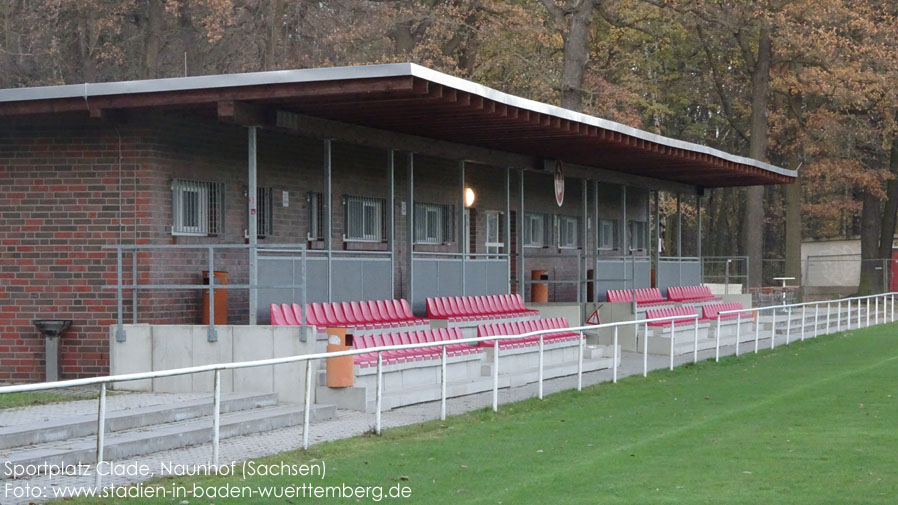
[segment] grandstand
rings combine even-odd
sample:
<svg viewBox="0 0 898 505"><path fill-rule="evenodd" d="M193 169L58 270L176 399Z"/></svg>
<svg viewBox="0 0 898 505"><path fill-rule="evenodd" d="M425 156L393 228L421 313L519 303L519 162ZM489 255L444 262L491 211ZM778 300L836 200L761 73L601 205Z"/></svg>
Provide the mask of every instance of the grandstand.
<svg viewBox="0 0 898 505"><path fill-rule="evenodd" d="M35 318L72 320L61 341L59 376L71 378L323 352L331 328L345 328L357 350L392 343L427 343L552 329L558 333L496 346L457 344L448 347L449 396L488 390L497 379L503 387L614 367L619 350L638 350L683 335L692 323L631 325L612 331L566 332L594 315L601 322L634 321L668 315L696 313L703 346L720 332L750 334L753 321L717 321L717 310L751 307L751 298L738 292L714 295L704 282L701 229L686 241L680 224L674 252L659 250L661 192L695 202L699 215L705 188L790 183L793 171L510 95L412 64L392 64L0 90L0 164L10 169L11 184L0 186L0 201L13 201L23 222L10 222L5 236L21 245L21 261L1 271L16 278L16 286L0 284L0 296L17 308L13 323L0 327L3 338L24 341L14 355L1 355L0 381L42 381L45 343L30 324ZM427 346L383 356L384 401L386 409L438 398L443 356ZM278 371L248 370L224 374L227 393L277 393L281 402L301 401L306 372L296 363ZM312 370L316 402L370 411L376 363L364 354L355 358L352 387L327 388L324 368ZM130 382L127 388L161 392L209 392L211 382L183 376ZM42 261L55 263L51 274L29 267ZM50 212L34 203L50 197ZM73 231L62 229L75 218L81 222Z"/></svg>

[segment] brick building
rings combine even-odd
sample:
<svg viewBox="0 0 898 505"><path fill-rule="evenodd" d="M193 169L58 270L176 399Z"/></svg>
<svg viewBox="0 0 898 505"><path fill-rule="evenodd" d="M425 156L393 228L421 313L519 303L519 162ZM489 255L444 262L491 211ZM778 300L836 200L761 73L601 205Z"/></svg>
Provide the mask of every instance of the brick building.
<svg viewBox="0 0 898 505"><path fill-rule="evenodd" d="M625 272L626 257L635 256L657 269L651 196L660 190L699 199L705 187L791 182L794 172L505 94L411 64L398 64L114 83L0 90L0 381L34 381L43 378L44 341L31 322L41 318L72 319L61 345L61 377L71 378L108 373L109 329L119 319L116 280L143 285L201 284L209 260L205 249L161 248L122 252L121 273L114 245L150 245L291 244L307 248L311 265L304 281L308 300L344 299L356 294L410 299L418 311L426 295L512 291L526 293L531 270L545 270L550 280L550 301L586 301L628 276L637 286L648 282L643 274ZM200 292L196 290L123 290L121 314L127 323L200 323ZM215 250L215 270L226 270L231 284L251 284L249 248ZM251 322L249 289L229 290L228 321L232 324ZM269 298L295 298L295 290L270 289L259 295L258 323L264 324L264 302ZM280 263L256 268L260 284L288 275ZM554 181L559 165L564 176L564 203L556 203ZM250 212L257 214L255 240L250 235ZM474 203L466 207L465 189L473 191Z"/></svg>

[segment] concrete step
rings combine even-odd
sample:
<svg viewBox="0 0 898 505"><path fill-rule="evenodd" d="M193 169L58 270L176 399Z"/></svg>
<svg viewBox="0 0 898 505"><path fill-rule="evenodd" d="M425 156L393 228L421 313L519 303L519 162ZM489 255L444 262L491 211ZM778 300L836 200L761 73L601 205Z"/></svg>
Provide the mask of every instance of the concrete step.
<svg viewBox="0 0 898 505"><path fill-rule="evenodd" d="M212 422L211 415L187 420L119 431L106 435L104 446L104 460L112 461L200 444L210 443L212 439ZM52 465L83 463L88 464L96 462L96 436L47 443L16 449L0 451L0 458L10 463L0 468L0 475L4 479L9 477L10 465L38 465L45 463ZM303 424L303 410L301 405L286 404L227 413L221 416L220 439L273 430ZM310 417L313 422L336 417L336 407L332 405L314 405Z"/></svg>
<svg viewBox="0 0 898 505"><path fill-rule="evenodd" d="M23 425L0 426L0 450L96 435L97 417L95 413ZM212 416L213 404L211 397L206 397L172 403L111 411L107 412L105 424L108 433L207 416ZM278 401L275 393L262 394L250 393L233 393L222 395L221 413L235 412L277 405Z"/></svg>

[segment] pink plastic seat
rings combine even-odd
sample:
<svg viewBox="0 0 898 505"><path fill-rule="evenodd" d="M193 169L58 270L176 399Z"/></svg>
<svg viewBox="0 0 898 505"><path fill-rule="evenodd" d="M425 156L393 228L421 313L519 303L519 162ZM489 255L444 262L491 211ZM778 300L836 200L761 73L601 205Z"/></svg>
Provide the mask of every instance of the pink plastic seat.
<svg viewBox="0 0 898 505"><path fill-rule="evenodd" d="M270 304L270 321L272 325L286 325L288 324L286 319L281 308L278 304Z"/></svg>
<svg viewBox="0 0 898 505"><path fill-rule="evenodd" d="M294 317L298 324L302 325L304 320L303 317L303 312L301 306L295 303L290 306L292 306L292 310Z"/></svg>
<svg viewBox="0 0 898 505"><path fill-rule="evenodd" d="M299 323L296 319L292 309L291 305L287 304L282 304L281 307L285 320L288 325L299 325Z"/></svg>

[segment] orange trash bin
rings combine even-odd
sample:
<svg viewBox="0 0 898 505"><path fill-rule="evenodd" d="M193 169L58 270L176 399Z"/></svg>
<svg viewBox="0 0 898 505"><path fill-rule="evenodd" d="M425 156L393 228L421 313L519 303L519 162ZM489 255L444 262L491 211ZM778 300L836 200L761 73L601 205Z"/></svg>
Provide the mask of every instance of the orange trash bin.
<svg viewBox="0 0 898 505"><path fill-rule="evenodd" d="M326 385L329 387L350 387L354 385L354 355L335 357L326 359ZM345 351L352 348L352 334L347 333L346 328L327 328L328 342L326 349L327 353Z"/></svg>
<svg viewBox="0 0 898 505"><path fill-rule="evenodd" d="M548 285L540 283L531 283L531 302L536 303L546 303L548 300ZM548 280L548 276L545 270L531 270L531 280L535 281L544 280Z"/></svg>
<svg viewBox="0 0 898 505"><path fill-rule="evenodd" d="M228 325L228 318L227 289L215 289L213 297L214 297L215 325ZM209 306L210 300L208 288L202 291L202 297L201 320L203 325L209 325ZM228 272L216 271L213 273L215 286L228 285ZM203 271L203 286L209 286L209 271Z"/></svg>

